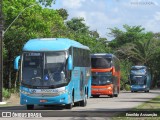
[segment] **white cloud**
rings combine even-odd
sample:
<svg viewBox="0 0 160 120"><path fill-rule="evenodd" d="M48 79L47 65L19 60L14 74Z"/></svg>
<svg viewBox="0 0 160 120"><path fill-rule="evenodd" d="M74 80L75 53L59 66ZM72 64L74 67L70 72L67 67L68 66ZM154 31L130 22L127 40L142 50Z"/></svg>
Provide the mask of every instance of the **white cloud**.
<svg viewBox="0 0 160 120"><path fill-rule="evenodd" d="M85 0L63 0L62 2L62 6L65 8L76 9L81 7L84 1L85 3Z"/></svg>
<svg viewBox="0 0 160 120"><path fill-rule="evenodd" d="M147 21L145 25L144 23L144 27L146 28L146 30L154 32L160 32L160 27L158 27L160 20L160 10L159 12L155 12L155 13L152 18Z"/></svg>
<svg viewBox="0 0 160 120"><path fill-rule="evenodd" d="M160 12L156 12L154 16L155 20L156 20L160 22Z"/></svg>
<svg viewBox="0 0 160 120"><path fill-rule="evenodd" d="M135 4L135 5L130 3L135 2L139 2L152 1L150 0L101 0L61 0L61 7L67 9L69 15L69 19L73 18L74 17L83 17L85 20L86 25L90 27L90 30L97 30L102 37L106 37L106 33L110 31L106 28L112 28L116 27L122 30L122 26L125 24L132 26L140 25L146 29L146 31L151 31L156 32L160 31L160 27L158 27L160 20L160 7L158 7L160 3L160 1L158 0L153 0L154 5L144 5L138 4L140 5Z"/></svg>

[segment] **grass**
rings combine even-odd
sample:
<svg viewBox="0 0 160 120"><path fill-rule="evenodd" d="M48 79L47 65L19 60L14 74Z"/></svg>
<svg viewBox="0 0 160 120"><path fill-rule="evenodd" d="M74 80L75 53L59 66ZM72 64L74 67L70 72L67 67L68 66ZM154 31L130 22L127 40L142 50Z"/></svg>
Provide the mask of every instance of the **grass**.
<svg viewBox="0 0 160 120"><path fill-rule="evenodd" d="M133 109L136 109L134 110L141 109L150 109L154 111L160 111L160 96L157 97L152 99L153 100L148 101L145 103Z"/></svg>
<svg viewBox="0 0 160 120"><path fill-rule="evenodd" d="M158 115L159 116L160 116L160 96L159 96L155 98L153 98L153 99L142 104L130 110L130 111L133 115L133 113L138 113L140 115L142 113L146 112L147 115L150 114L154 113ZM112 120L160 120L160 117L130 117L126 117L126 113L128 113L127 112L123 113L116 115L116 117L113 117ZM143 111L145 112L142 112Z"/></svg>

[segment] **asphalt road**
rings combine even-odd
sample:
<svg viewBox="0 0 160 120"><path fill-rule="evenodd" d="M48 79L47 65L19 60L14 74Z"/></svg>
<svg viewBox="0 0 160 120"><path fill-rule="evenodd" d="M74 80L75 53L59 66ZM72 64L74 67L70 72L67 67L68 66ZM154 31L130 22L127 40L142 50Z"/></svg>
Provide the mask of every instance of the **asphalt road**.
<svg viewBox="0 0 160 120"><path fill-rule="evenodd" d="M148 101L153 98L154 98L159 95L160 95L160 90L150 90L150 92L148 93L140 92L134 93L123 91L121 91L118 97L111 98L107 96L101 96L98 98L92 98L88 99L86 107L78 107L80 106L73 107L73 109L72 110L68 110L66 109L62 106L53 106L47 107L39 106L35 106L35 110L28 112L45 112L44 114L49 116L66 116L65 119L70 119L74 120L76 119L76 115L82 116L86 116L82 113L87 113L93 115L93 116L95 115L96 117L96 113L99 112L100 115L105 112L109 115L113 114L118 111L126 111L143 103L144 102ZM0 107L0 111L2 112L9 111L14 112L12 111L19 112L26 112L26 107L24 106L18 105L18 106ZM57 119L64 119L64 117L62 118L58 117ZM92 117L92 120L96 119L94 118ZM14 118L17 120L18 120L16 117ZM51 117L47 119L51 119ZM55 119L57 117L53 118ZM44 118L40 118L43 119L45 119ZM71 116L73 115L74 117ZM42 116L43 117L43 113ZM5 119L4 117L3 119ZM8 117L7 119L9 119Z"/></svg>

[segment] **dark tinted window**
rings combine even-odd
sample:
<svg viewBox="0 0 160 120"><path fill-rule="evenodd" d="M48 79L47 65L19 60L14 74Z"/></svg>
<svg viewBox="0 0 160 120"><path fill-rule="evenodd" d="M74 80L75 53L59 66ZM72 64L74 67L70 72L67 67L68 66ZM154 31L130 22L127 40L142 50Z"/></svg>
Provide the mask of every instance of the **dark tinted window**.
<svg viewBox="0 0 160 120"><path fill-rule="evenodd" d="M110 68L111 66L111 59L109 58L92 58L91 61L92 64L92 68Z"/></svg>
<svg viewBox="0 0 160 120"><path fill-rule="evenodd" d="M73 48L73 62L74 66L86 67L90 67L90 54L89 50L77 48Z"/></svg>

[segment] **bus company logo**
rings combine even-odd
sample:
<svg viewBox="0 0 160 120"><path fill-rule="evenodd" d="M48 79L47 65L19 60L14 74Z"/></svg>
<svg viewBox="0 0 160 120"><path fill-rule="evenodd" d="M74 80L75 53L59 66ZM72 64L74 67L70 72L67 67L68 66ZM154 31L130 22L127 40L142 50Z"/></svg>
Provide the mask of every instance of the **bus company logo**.
<svg viewBox="0 0 160 120"><path fill-rule="evenodd" d="M36 91L37 90L33 89L32 88L31 93L36 93Z"/></svg>
<svg viewBox="0 0 160 120"><path fill-rule="evenodd" d="M58 92L58 89L41 89L41 92Z"/></svg>
<svg viewBox="0 0 160 120"><path fill-rule="evenodd" d="M11 114L11 112L2 112L2 117L8 118L12 117Z"/></svg>

